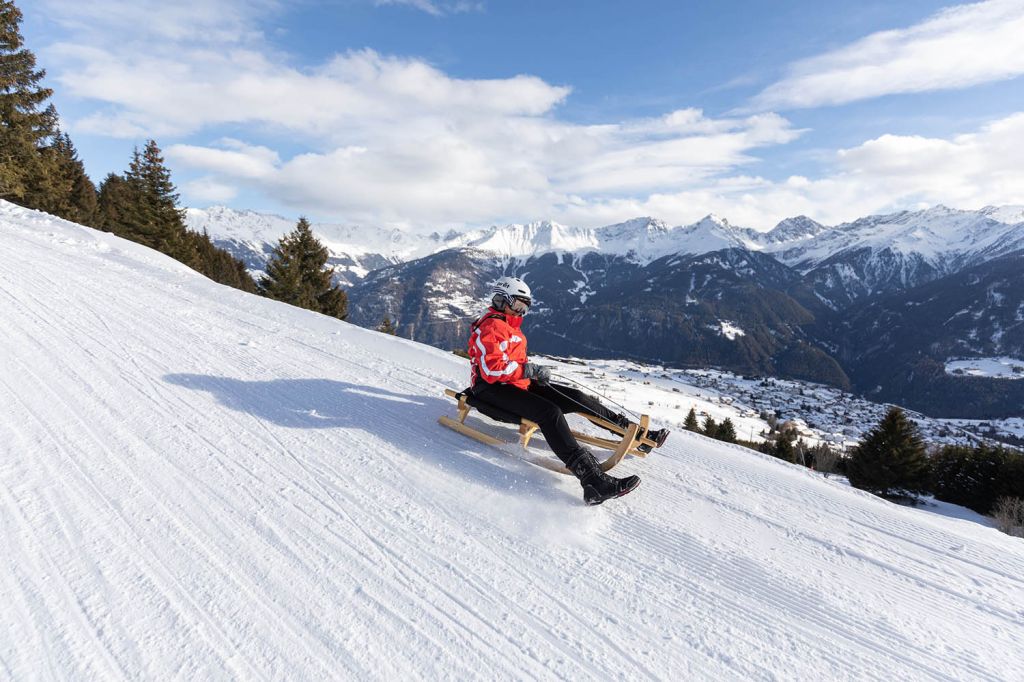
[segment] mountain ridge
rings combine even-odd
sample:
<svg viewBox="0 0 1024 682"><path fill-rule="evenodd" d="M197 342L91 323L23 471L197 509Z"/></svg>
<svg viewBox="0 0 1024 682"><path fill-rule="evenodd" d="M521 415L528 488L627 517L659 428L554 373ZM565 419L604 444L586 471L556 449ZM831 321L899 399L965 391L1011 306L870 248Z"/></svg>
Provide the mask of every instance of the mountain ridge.
<svg viewBox="0 0 1024 682"><path fill-rule="evenodd" d="M472 248L490 252L505 258L526 257L558 252L582 254L591 251L619 254L633 252L638 260L647 262L673 253L702 253L729 245L756 246L755 230L731 225L726 219L710 214L692 224L672 226L657 218L641 217L596 228L571 227L551 220L503 224L461 232L450 230L443 235L439 232L424 235L401 230L331 223L312 223L313 231L329 250L347 256L375 253L398 260L410 260L451 248ZM254 244L274 243L295 226L280 215L217 206L206 209L186 208L186 221L191 229L208 232L215 242ZM248 231L243 227L250 221L254 227Z"/></svg>
<svg viewBox="0 0 1024 682"><path fill-rule="evenodd" d="M867 247L875 251L891 248L901 252L921 254L925 260L955 259L979 253L990 259L1019 249L1024 243L1024 206L986 207L976 211L952 209L939 205L928 209L871 215L835 226L827 226L805 216L784 219L767 232L732 225L727 219L711 214L691 224L672 226L656 218L642 217L596 228L571 227L549 220L509 224L460 232L417 234L395 229L316 222L312 229L334 254L350 257L376 254L393 263L418 258L449 248L476 248L503 258L522 258L551 252L580 253L595 251L629 256L643 263L671 254L698 254L736 246L770 253L784 263L806 270L835 255ZM215 242L225 241L248 244L270 244L295 226L280 216L217 207L185 210L190 228L207 231ZM256 226L247 232L243 227L248 220Z"/></svg>

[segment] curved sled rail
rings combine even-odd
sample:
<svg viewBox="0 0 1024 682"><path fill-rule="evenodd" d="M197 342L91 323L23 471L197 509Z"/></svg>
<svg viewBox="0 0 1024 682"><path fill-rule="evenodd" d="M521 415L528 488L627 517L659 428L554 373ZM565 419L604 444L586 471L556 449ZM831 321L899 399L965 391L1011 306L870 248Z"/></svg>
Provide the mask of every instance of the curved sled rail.
<svg viewBox="0 0 1024 682"><path fill-rule="evenodd" d="M646 434L649 419L648 415L643 415L639 424L630 424L628 428L623 428L592 415L581 414L594 424L620 435L619 439L603 438L573 431L573 435L581 442L606 450L611 450L611 454L600 464L601 471L606 472L615 466L627 455L645 457L647 453L637 449L641 445L655 445L652 441L640 436L641 433ZM458 401L458 419L445 416L439 417L438 422L444 426L483 443L503 449L515 443L485 433L466 424L466 419L475 408L468 403L465 392L458 392L446 388L445 395ZM531 463L562 474L571 475L566 467L548 457L535 454L529 447L530 440L539 428L538 424L526 419L520 419L518 426L518 443L526 453L522 458ZM497 424L501 422L492 418Z"/></svg>

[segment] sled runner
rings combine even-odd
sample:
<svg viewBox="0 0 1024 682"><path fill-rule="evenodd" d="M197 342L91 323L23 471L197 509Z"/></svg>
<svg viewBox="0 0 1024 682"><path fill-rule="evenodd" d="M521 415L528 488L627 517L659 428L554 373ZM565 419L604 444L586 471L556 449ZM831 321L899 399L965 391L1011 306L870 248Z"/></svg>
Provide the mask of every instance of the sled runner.
<svg viewBox="0 0 1024 682"><path fill-rule="evenodd" d="M495 421L518 426L519 444L528 454L523 458L530 462L556 472L571 475L561 462L542 456L529 447L529 442L539 428L537 424L475 399L464 391L459 392L447 388L444 393L457 401L458 419L442 415L438 420L440 424L485 444L502 447L516 443L496 437L468 425L465 421L474 410ZM600 464L601 471L607 472L627 455L646 457L647 452L639 449L642 445L649 449L659 444L642 436L647 433L649 418L646 414L642 416L639 424L632 424L626 429L586 413L576 413L593 423L620 435L620 439L604 438L576 431L572 432L578 441L605 450L611 450L611 455Z"/></svg>

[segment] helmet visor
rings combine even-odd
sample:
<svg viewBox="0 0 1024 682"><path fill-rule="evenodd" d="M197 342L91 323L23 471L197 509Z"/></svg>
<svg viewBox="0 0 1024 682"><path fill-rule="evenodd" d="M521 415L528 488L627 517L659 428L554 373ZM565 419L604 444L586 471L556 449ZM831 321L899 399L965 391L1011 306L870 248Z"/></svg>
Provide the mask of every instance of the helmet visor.
<svg viewBox="0 0 1024 682"><path fill-rule="evenodd" d="M521 296L511 296L511 302L510 307L516 314L521 316L527 314L532 302L529 297Z"/></svg>

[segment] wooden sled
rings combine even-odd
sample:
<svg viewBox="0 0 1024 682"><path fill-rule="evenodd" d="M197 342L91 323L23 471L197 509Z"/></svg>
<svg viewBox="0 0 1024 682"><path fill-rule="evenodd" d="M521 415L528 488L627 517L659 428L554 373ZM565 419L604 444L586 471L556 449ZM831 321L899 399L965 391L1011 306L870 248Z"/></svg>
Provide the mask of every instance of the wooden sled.
<svg viewBox="0 0 1024 682"><path fill-rule="evenodd" d="M593 423L620 435L620 439L604 438L575 431L571 431L578 441L602 449L612 452L600 465L602 471L606 472L616 465L627 455L644 458L648 454L638 449L642 444L652 448L657 447L657 443L641 436L640 433L646 434L649 423L649 415L643 415L639 424L632 424L625 429L595 416L584 413L576 413ZM476 409L468 403L466 395L447 388L444 393L457 401L458 419L442 415L438 420L440 424L483 443L501 448L515 443L489 435L466 424L466 418ZM495 421L513 424L518 423L519 444L526 453L522 458L534 464L562 474L572 475L567 468L559 462L540 455L534 455L529 446L530 440L539 429L537 424L527 419L511 418L499 418L501 410L487 410L494 413L486 416Z"/></svg>

